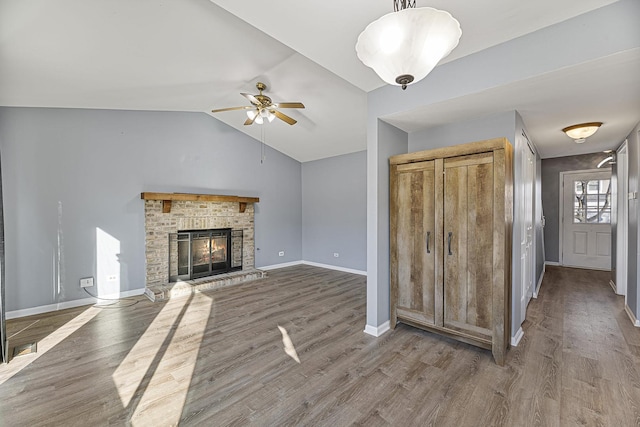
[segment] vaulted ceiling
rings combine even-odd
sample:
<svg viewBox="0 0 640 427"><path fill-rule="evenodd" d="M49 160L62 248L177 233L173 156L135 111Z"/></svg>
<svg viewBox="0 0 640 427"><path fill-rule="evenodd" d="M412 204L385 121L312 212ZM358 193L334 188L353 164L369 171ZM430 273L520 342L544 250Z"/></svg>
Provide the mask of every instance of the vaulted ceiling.
<svg viewBox="0 0 640 427"><path fill-rule="evenodd" d="M212 109L246 104L240 92L256 93L255 83L265 82L274 101L302 101L307 109L286 111L299 122L293 127L277 120L267 126L244 126L244 111L219 113L212 116L302 162L366 149L367 94L383 86L383 82L357 59L354 47L358 35L368 23L393 10L391 0L354 0L347 2L315 2L284 0L262 3L227 0L138 0L134 1L30 0L0 0L0 105L9 106L208 112ZM579 148L584 152L616 147L640 118L640 49L635 48L614 56L593 59L582 66L560 69L487 91L396 113L385 119L408 132L502 111L519 110L543 158L580 153L558 129L580 119L605 121L606 126L589 140L590 146ZM463 32L460 44L444 62L454 61L616 2L609 0L579 0L516 2L509 0L466 1L458 0L417 1L418 6L429 6L447 10L460 21Z"/></svg>

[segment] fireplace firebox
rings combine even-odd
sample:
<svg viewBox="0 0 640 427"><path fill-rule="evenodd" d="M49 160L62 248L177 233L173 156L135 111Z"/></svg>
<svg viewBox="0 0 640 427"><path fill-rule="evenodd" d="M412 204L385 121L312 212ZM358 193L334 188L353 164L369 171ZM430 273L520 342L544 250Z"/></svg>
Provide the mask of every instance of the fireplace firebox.
<svg viewBox="0 0 640 427"><path fill-rule="evenodd" d="M178 280L188 280L225 273L242 269L242 246L243 234L242 230L233 230L229 228L222 229L198 230L187 230L169 234L169 278L172 283Z"/></svg>

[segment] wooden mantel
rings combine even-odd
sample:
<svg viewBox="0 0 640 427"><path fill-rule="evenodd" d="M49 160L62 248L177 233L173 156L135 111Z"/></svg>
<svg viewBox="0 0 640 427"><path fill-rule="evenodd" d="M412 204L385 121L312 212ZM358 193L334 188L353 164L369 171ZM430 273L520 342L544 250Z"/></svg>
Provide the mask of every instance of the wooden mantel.
<svg viewBox="0 0 640 427"><path fill-rule="evenodd" d="M245 213L247 203L255 203L259 202L259 198L255 197L245 197L226 195L197 194L185 193L169 193L141 192L141 199L146 200L162 200L163 204L163 213L170 213L172 201L190 201L213 202L239 202L239 213Z"/></svg>

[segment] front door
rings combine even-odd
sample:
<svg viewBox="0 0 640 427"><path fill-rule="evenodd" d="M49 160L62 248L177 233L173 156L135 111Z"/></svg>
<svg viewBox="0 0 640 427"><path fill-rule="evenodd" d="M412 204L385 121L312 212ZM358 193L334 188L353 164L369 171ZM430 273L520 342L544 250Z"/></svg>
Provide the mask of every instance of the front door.
<svg viewBox="0 0 640 427"><path fill-rule="evenodd" d="M611 227L610 223L611 209L611 171L584 171L572 173L564 173L563 186L562 247L562 265L581 268L602 269L606 270L611 268Z"/></svg>

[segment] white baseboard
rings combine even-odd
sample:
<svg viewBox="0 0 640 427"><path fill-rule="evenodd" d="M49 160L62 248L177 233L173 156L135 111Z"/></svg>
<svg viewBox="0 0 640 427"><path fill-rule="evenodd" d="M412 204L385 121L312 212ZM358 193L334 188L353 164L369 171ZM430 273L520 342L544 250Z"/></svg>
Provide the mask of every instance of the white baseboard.
<svg viewBox="0 0 640 427"><path fill-rule="evenodd" d="M293 266L298 265L308 265L339 271L355 274L362 275L367 275L366 271L359 270L336 266L308 261L300 260L296 261L278 264L260 267L255 267L261 270L271 270Z"/></svg>
<svg viewBox="0 0 640 427"><path fill-rule="evenodd" d="M616 293L617 295L617 287L613 280L610 279L609 283L615 294Z"/></svg>
<svg viewBox="0 0 640 427"><path fill-rule="evenodd" d="M365 271L348 268L319 263L308 261L302 261L302 264L314 266L329 269L345 272L355 274L367 276L367 272Z"/></svg>
<svg viewBox="0 0 640 427"><path fill-rule="evenodd" d="M270 265L266 266L256 267L257 269L262 270L271 270L288 267L302 264L303 262L300 260L296 261L295 261L278 264Z"/></svg>
<svg viewBox="0 0 640 427"><path fill-rule="evenodd" d="M640 322L635 316L631 310L628 305L625 304L625 307L624 307L627 314L635 327L640 327Z"/></svg>
<svg viewBox="0 0 640 427"><path fill-rule="evenodd" d="M559 262L545 261L545 265L556 266L560 266L561 264Z"/></svg>
<svg viewBox="0 0 640 427"><path fill-rule="evenodd" d="M390 321L387 321L377 327L372 326L367 324L365 327L364 332L375 337L378 337L390 330Z"/></svg>
<svg viewBox="0 0 640 427"><path fill-rule="evenodd" d="M541 286L546 270L546 264L543 264L543 268L542 273L534 290L533 294L533 298L535 298L537 299Z"/></svg>
<svg viewBox="0 0 640 427"><path fill-rule="evenodd" d="M524 333L521 326L513 337L511 337L511 346L516 347L524 336Z"/></svg>
<svg viewBox="0 0 640 427"><path fill-rule="evenodd" d="M11 319L24 317L39 314L57 311L87 305L92 305L102 300L91 297L90 298L86 298L68 301L24 309L19 310L9 311L6 314L6 319ZM144 294L145 288L106 295L101 295L100 298L109 299L115 299L136 296Z"/></svg>

